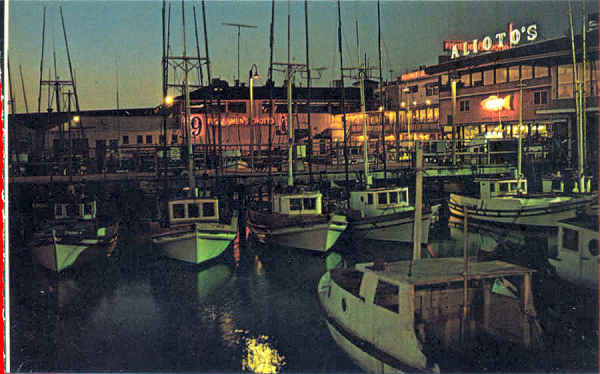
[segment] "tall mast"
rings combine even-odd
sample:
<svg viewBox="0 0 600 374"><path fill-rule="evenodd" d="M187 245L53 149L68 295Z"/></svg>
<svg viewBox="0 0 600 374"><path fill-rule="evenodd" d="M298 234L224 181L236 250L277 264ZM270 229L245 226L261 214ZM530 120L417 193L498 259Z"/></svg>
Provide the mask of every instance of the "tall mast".
<svg viewBox="0 0 600 374"><path fill-rule="evenodd" d="M586 74L587 70L586 67L587 63L586 46L586 10L585 1L582 1L582 61L583 79L581 100L582 132L582 146L583 164L583 168L585 168L586 156L587 152L586 151L586 132L587 128L586 123L586 81ZM591 70L590 72L590 79L591 77Z"/></svg>
<svg viewBox="0 0 600 374"><path fill-rule="evenodd" d="M384 117L385 115L383 95L384 91L383 85L382 66L382 59L381 36L381 23L380 0L378 0L377 4L378 20L378 48L379 70L379 79L380 101L380 112L381 134L381 140L383 159L384 175L384 179L387 179L387 159L386 154L385 131L385 124Z"/></svg>
<svg viewBox="0 0 600 374"><path fill-rule="evenodd" d="M22 87L24 102L26 113L29 113L28 106L27 98L26 93L23 76L22 70L22 66L20 65L19 64L20 75Z"/></svg>
<svg viewBox="0 0 600 374"><path fill-rule="evenodd" d="M205 0L202 0L203 25L204 30L205 46L205 56L207 69L207 73L208 85L212 84L211 83L210 61L209 56L208 43L207 30L206 19L205 4Z"/></svg>
<svg viewBox="0 0 600 374"><path fill-rule="evenodd" d="M195 182L192 137L190 125L190 102L188 82L188 64L186 46L185 19L185 13L184 0L182 0L182 6L183 52L184 76L184 118L184 124L186 131L187 139L188 161L188 182L190 190L190 196L194 196L195 192Z"/></svg>
<svg viewBox="0 0 600 374"><path fill-rule="evenodd" d="M358 20L356 20L356 39L357 47L358 67L360 87L361 109L362 124L363 146L363 161L365 180L365 185L367 189L371 185L369 173L368 152L368 142L369 142L367 129L366 108L364 86L366 68L361 61L360 54L359 33L358 24Z"/></svg>
<svg viewBox="0 0 600 374"><path fill-rule="evenodd" d="M12 79L10 67L10 62L8 59L7 64L8 73L9 91L10 101L9 101L11 109L11 113L15 115L15 101L13 93L12 84Z"/></svg>
<svg viewBox="0 0 600 374"><path fill-rule="evenodd" d="M308 156L309 178L311 185L313 181L312 168L312 140L311 117L311 73L309 57L309 39L308 16L308 0L305 0L304 9L305 7L305 28L306 50L307 92L307 119L308 141Z"/></svg>
<svg viewBox="0 0 600 374"><path fill-rule="evenodd" d="M573 66L573 78L575 98L576 112L577 136L578 156L577 171L578 189L580 192L584 191L583 174L583 150L581 107L580 103L581 97L580 83L578 77L576 59L576 53L574 39L574 32L571 2L570 0L568 3L568 10L570 27L571 43Z"/></svg>
<svg viewBox="0 0 600 374"><path fill-rule="evenodd" d="M341 103L342 115L344 138L344 148L343 148L345 167L345 184L347 199L349 199L349 174L348 170L347 139L347 129L345 107L345 91L344 86L343 63L342 40L342 30L341 13L341 9L340 0L337 0L338 20L338 47L340 59L340 75L341 97Z"/></svg>
<svg viewBox="0 0 600 374"><path fill-rule="evenodd" d="M200 56L199 41L198 32L197 19L196 12L196 8L197 7L193 6L194 24L194 25L196 44L197 57L199 58ZM203 83L203 72L201 67L200 66L198 70L198 75L199 83L202 87Z"/></svg>
<svg viewBox="0 0 600 374"><path fill-rule="evenodd" d="M272 199L272 156L271 152L272 146L272 127L274 119L273 86L274 88L273 73L273 52L274 30L275 0L272 0L271 9L272 12L271 17L270 31L269 44L270 50L269 75L268 79L270 90L269 88L270 96L270 118L268 128L268 179L269 201L273 200Z"/></svg>
<svg viewBox="0 0 600 374"><path fill-rule="evenodd" d="M44 55L45 35L46 13L46 8L44 5L43 10L42 35L42 46L41 50L40 71L40 81L38 97L38 105L37 112L40 113L41 107L42 82L43 80L43 67Z"/></svg>

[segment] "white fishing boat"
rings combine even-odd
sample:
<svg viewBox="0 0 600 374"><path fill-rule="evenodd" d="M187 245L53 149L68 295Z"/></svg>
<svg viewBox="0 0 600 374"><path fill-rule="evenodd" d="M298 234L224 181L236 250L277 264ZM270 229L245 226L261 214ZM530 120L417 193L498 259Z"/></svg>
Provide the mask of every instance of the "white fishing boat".
<svg viewBox="0 0 600 374"><path fill-rule="evenodd" d="M464 208L468 209L469 219L475 222L496 224L501 225L556 229L559 220L574 218L578 210L597 202L598 198L597 193L545 193L533 194L527 193L527 183L526 179L508 178L488 178L475 180L479 183L480 191L479 196L475 197L450 193L449 207L450 215L462 220Z"/></svg>
<svg viewBox="0 0 600 374"><path fill-rule="evenodd" d="M591 289L598 289L599 236L598 213L597 209L591 214L581 214L574 218L559 221L558 226L558 235L557 239L558 243L556 250L550 252L549 261L554 267L558 275L562 278L574 284Z"/></svg>
<svg viewBox="0 0 600 374"><path fill-rule="evenodd" d="M41 225L40 230L35 233L31 244L34 260L44 267L53 271L60 272L69 267L89 262L102 257L110 256L116 245L118 237L118 221L107 217L97 217L96 201L90 200L82 200L74 202L61 202L53 204L52 218Z"/></svg>
<svg viewBox="0 0 600 374"><path fill-rule="evenodd" d="M167 257L195 264L200 264L211 260L222 254L236 237L238 229L238 211L221 208L218 197L202 197L200 198L189 198L173 199L168 202L168 221L164 228L154 224L152 238L153 244L159 247L163 254Z"/></svg>
<svg viewBox="0 0 600 374"><path fill-rule="evenodd" d="M329 330L334 340L361 369L373 373L412 372L437 372L446 368L438 360L441 354L456 355L472 350L470 344L481 338L489 338L527 349L535 349L541 341L541 329L537 320L531 288L533 270L501 261L478 262L469 264L467 277L468 287L465 293L465 269L463 258L443 258L373 264L364 263L350 269L334 269L326 273L319 282L318 297Z"/></svg>
<svg viewBox="0 0 600 374"><path fill-rule="evenodd" d="M385 188L373 188L350 192L350 208L347 215L349 230L354 238L401 242L414 242L414 224L415 208L408 201L408 187L387 187ZM424 210L422 217L422 228L421 243L429 243L429 230L434 219L438 214L440 205L435 205Z"/></svg>
<svg viewBox="0 0 600 374"><path fill-rule="evenodd" d="M334 213L330 214L323 211L323 197L321 193L317 192L305 192L274 194L272 207L266 211L248 209L248 225L259 241L264 243L268 241L285 246L321 252L326 252L334 245L347 226L346 216Z"/></svg>

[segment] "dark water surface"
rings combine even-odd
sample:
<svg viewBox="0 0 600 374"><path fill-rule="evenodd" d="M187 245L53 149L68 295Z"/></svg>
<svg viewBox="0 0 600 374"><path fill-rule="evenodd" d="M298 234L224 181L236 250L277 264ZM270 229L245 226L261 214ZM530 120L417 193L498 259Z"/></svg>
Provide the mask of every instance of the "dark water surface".
<svg viewBox="0 0 600 374"><path fill-rule="evenodd" d="M259 245L251 241L233 244L222 258L206 266L192 266L157 256L147 241L123 231L115 256L78 269L69 269L58 276L34 264L26 248L11 253L11 314L11 371L61 371L92 372L102 371L237 372L356 372L360 371L333 341L321 316L316 296L317 282L328 264L343 263L348 266L360 261L370 261L376 256L389 260L410 258L411 247L378 243L339 243L329 258L297 250ZM542 279L535 284L541 284L537 306L546 334L546 345L543 352L525 358L507 348L502 357L490 356L484 346L474 357L472 362L461 362L453 371L598 372L597 295L584 293L559 282ZM463 243L451 239L444 233L434 233L433 246L424 252L442 256L461 256Z"/></svg>

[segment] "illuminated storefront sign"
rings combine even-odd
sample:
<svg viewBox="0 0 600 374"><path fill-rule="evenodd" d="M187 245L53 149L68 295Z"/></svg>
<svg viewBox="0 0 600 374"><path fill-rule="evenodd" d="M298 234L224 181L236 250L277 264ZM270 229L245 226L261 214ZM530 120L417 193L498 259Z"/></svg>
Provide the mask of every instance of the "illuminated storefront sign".
<svg viewBox="0 0 600 374"><path fill-rule="evenodd" d="M485 36L480 39L474 39L469 41L463 40L447 40L443 41L443 50L452 52L450 58L453 59L479 53L480 52L495 51L507 49L519 45L522 40L534 41L538 38L537 25L535 24L514 28L513 23L509 23L508 30L504 32L495 33L494 37L490 36Z"/></svg>
<svg viewBox="0 0 600 374"><path fill-rule="evenodd" d="M510 110L514 110L512 103L513 95L508 95L504 97L500 97L493 95L487 98L481 102L482 107L486 110L493 111Z"/></svg>
<svg viewBox="0 0 600 374"><path fill-rule="evenodd" d="M414 72L406 73L401 75L401 80L404 81L414 80L419 78L423 78L428 76L425 72L424 70L419 70Z"/></svg>

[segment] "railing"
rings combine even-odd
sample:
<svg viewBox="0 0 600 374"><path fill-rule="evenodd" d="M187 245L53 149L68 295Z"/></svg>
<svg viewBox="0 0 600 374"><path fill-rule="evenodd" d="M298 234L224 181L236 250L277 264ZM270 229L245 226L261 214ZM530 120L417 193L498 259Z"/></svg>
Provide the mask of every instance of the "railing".
<svg viewBox="0 0 600 374"><path fill-rule="evenodd" d="M104 155L91 148L87 153L74 155L71 159L66 155L54 156L47 152L39 161L27 161L27 157L11 157L9 164L9 176L46 176L141 172L159 175L160 171L168 170L169 175L180 175L187 170L187 156L186 147L181 145L169 145L167 151L165 160L163 146L124 146L117 149L107 149ZM453 149L451 140L421 141L424 151L424 162L426 167L506 165L516 165L517 155L517 140L457 141ZM219 146L194 145L194 164L197 170L212 170L218 167L225 170L232 169L259 172L266 172L270 165L273 171L283 171L287 169L288 143L277 143L272 145L270 157L267 144L254 145L254 151L250 153L248 144L230 144ZM329 141L319 143L315 140L311 159L314 168L320 172L337 169L344 166L344 154L342 144ZM402 140L397 149L394 141L386 142L386 150L388 168L413 167L415 143ZM523 148L523 160L546 160L552 152L546 144L525 144ZM369 159L372 169L383 168L382 152L376 150L374 144L370 144ZM354 168L362 166L362 151L356 152L349 149L348 156L349 164ZM301 161L308 162L307 157L301 157ZM360 146L355 145L351 148L355 150Z"/></svg>

